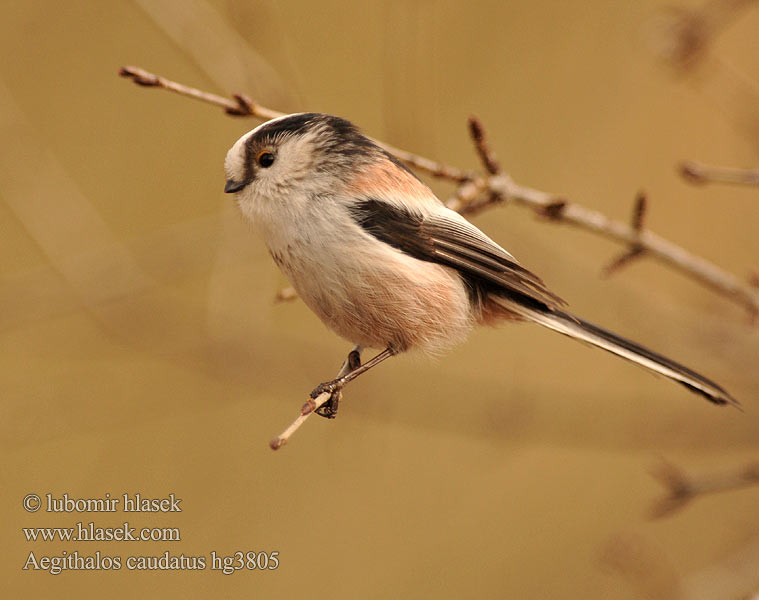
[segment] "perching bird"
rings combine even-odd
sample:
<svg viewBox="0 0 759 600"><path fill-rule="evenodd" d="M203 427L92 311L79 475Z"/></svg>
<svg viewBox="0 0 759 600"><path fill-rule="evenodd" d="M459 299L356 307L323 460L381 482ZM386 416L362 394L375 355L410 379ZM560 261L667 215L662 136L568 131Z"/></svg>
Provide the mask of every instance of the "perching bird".
<svg viewBox="0 0 759 600"><path fill-rule="evenodd" d="M260 231L273 258L310 309L332 330L356 345L340 375L359 373L394 354L414 349L435 353L462 341L474 325L514 321L530 321L605 350L677 382L716 404L739 404L725 389L702 375L644 347L564 311L565 302L547 288L541 279L459 214L445 207L428 187L395 158L344 119L324 114L300 113L273 119L242 136L226 154L226 193L236 193L240 210ZM311 394L332 391L332 400L320 413L332 417L345 377L339 378L321 385ZM360 367L360 351L367 347L385 349L375 359Z"/></svg>

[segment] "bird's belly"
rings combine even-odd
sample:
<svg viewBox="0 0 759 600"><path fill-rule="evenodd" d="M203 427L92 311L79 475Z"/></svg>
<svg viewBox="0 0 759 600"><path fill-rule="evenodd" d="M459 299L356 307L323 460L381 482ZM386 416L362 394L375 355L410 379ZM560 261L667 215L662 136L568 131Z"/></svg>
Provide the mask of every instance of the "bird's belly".
<svg viewBox="0 0 759 600"><path fill-rule="evenodd" d="M381 348L390 347L399 352L416 348L430 352L439 351L460 341L466 336L473 322L466 288L457 273L445 267L416 259L390 248L379 257L373 247L370 254L359 249L351 253L329 254L317 251L304 252L290 246L286 252L271 252L274 259L289 279L301 298L329 328L353 343L366 347Z"/></svg>

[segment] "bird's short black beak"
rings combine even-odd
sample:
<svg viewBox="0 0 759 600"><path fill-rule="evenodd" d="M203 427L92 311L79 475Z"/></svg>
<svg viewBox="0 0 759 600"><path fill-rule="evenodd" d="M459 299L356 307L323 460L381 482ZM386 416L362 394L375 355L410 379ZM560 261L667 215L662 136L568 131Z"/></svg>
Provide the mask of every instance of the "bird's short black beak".
<svg viewBox="0 0 759 600"><path fill-rule="evenodd" d="M231 179L227 180L224 189L224 193L234 193L239 191L243 189L247 184L246 182L239 182Z"/></svg>

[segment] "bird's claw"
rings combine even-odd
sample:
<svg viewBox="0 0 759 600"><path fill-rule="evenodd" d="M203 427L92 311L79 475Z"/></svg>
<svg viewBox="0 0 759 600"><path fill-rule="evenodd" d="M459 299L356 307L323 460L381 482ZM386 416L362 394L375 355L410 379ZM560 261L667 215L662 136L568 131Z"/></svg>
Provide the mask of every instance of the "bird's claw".
<svg viewBox="0 0 759 600"><path fill-rule="evenodd" d="M339 403L342 398L342 389L346 382L346 375L357 369L361 366L361 355L359 349L355 348L349 354L343 367L338 375L337 379L319 384L310 394L311 400L316 400L322 393L330 393L330 398L313 411L317 414L328 419L334 419L338 410Z"/></svg>
<svg viewBox="0 0 759 600"><path fill-rule="evenodd" d="M319 384L311 393L310 398L315 399L320 395L324 393L330 393L330 398L320 406L313 411L320 416L330 419L334 419L337 413L340 401L342 397L342 386L334 381Z"/></svg>

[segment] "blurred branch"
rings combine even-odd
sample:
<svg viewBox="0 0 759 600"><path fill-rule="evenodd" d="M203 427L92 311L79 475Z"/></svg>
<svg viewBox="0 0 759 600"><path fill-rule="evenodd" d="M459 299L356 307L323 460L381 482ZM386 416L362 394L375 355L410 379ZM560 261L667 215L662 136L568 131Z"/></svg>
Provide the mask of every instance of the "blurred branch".
<svg viewBox="0 0 759 600"><path fill-rule="evenodd" d="M677 7L669 7L670 19L667 29L666 43L660 50L660 57L677 70L688 70L700 63L719 33L725 30L744 10L757 2L757 0L709 0L696 10Z"/></svg>
<svg viewBox="0 0 759 600"><path fill-rule="evenodd" d="M685 598L680 576L663 550L639 534L628 532L621 532L609 537L601 547L599 555L600 565L605 569L621 577L635 592L638 597L650 600L681 600Z"/></svg>
<svg viewBox="0 0 759 600"><path fill-rule="evenodd" d="M297 293L295 289L291 286L287 286L280 289L275 296L275 302L279 303L282 302L288 302L297 298Z"/></svg>
<svg viewBox="0 0 759 600"><path fill-rule="evenodd" d="M697 256L642 227L645 201L638 200L636 211L640 213L639 222L629 225L609 218L599 212L568 201L546 192L519 185L507 174L502 172L486 141L484 129L477 119L471 118L469 122L471 136L488 175L482 176L434 161L380 142L381 146L411 166L437 177L450 180L457 184L457 193L446 205L463 214L472 214L502 203L512 203L530 208L538 215L550 221L565 223L625 244L631 249L626 253L636 255L622 260L623 264L644 253L663 262L747 309L752 316L759 313L759 290L704 259ZM263 119L275 118L283 114L262 106L241 94L237 94L231 99L201 91L161 77L134 66L121 68L120 75L131 78L139 85L162 88L221 107L228 114L235 116L253 116Z"/></svg>
<svg viewBox="0 0 759 600"><path fill-rule="evenodd" d="M668 6L658 11L658 15L652 19L648 38L651 48L656 56L680 82L690 86L702 95L728 117L737 131L758 150L759 130L759 87L754 77L721 56L717 41L738 19L759 6L759 0L708 0L697 7Z"/></svg>
<svg viewBox="0 0 759 600"><path fill-rule="evenodd" d="M636 532L620 532L608 538L601 548L598 561L603 568L621 577L635 593L635 596L649 600L699 600L719 598L757 600L758 584L756 564L759 559L759 538L752 536L741 542L730 553L699 569L682 576L663 549L654 539Z"/></svg>
<svg viewBox="0 0 759 600"><path fill-rule="evenodd" d="M759 187L759 169L744 169L729 167L712 166L698 163L694 161L684 161L679 166L679 171L683 178L688 181L695 184L720 183L742 185Z"/></svg>
<svg viewBox="0 0 759 600"><path fill-rule="evenodd" d="M683 469L665 461L652 470L652 475L665 487L665 495L654 503L650 513L652 518L658 518L670 516L698 496L713 493L732 490L759 484L759 462L752 462L737 469L711 475L695 477L689 476Z"/></svg>

